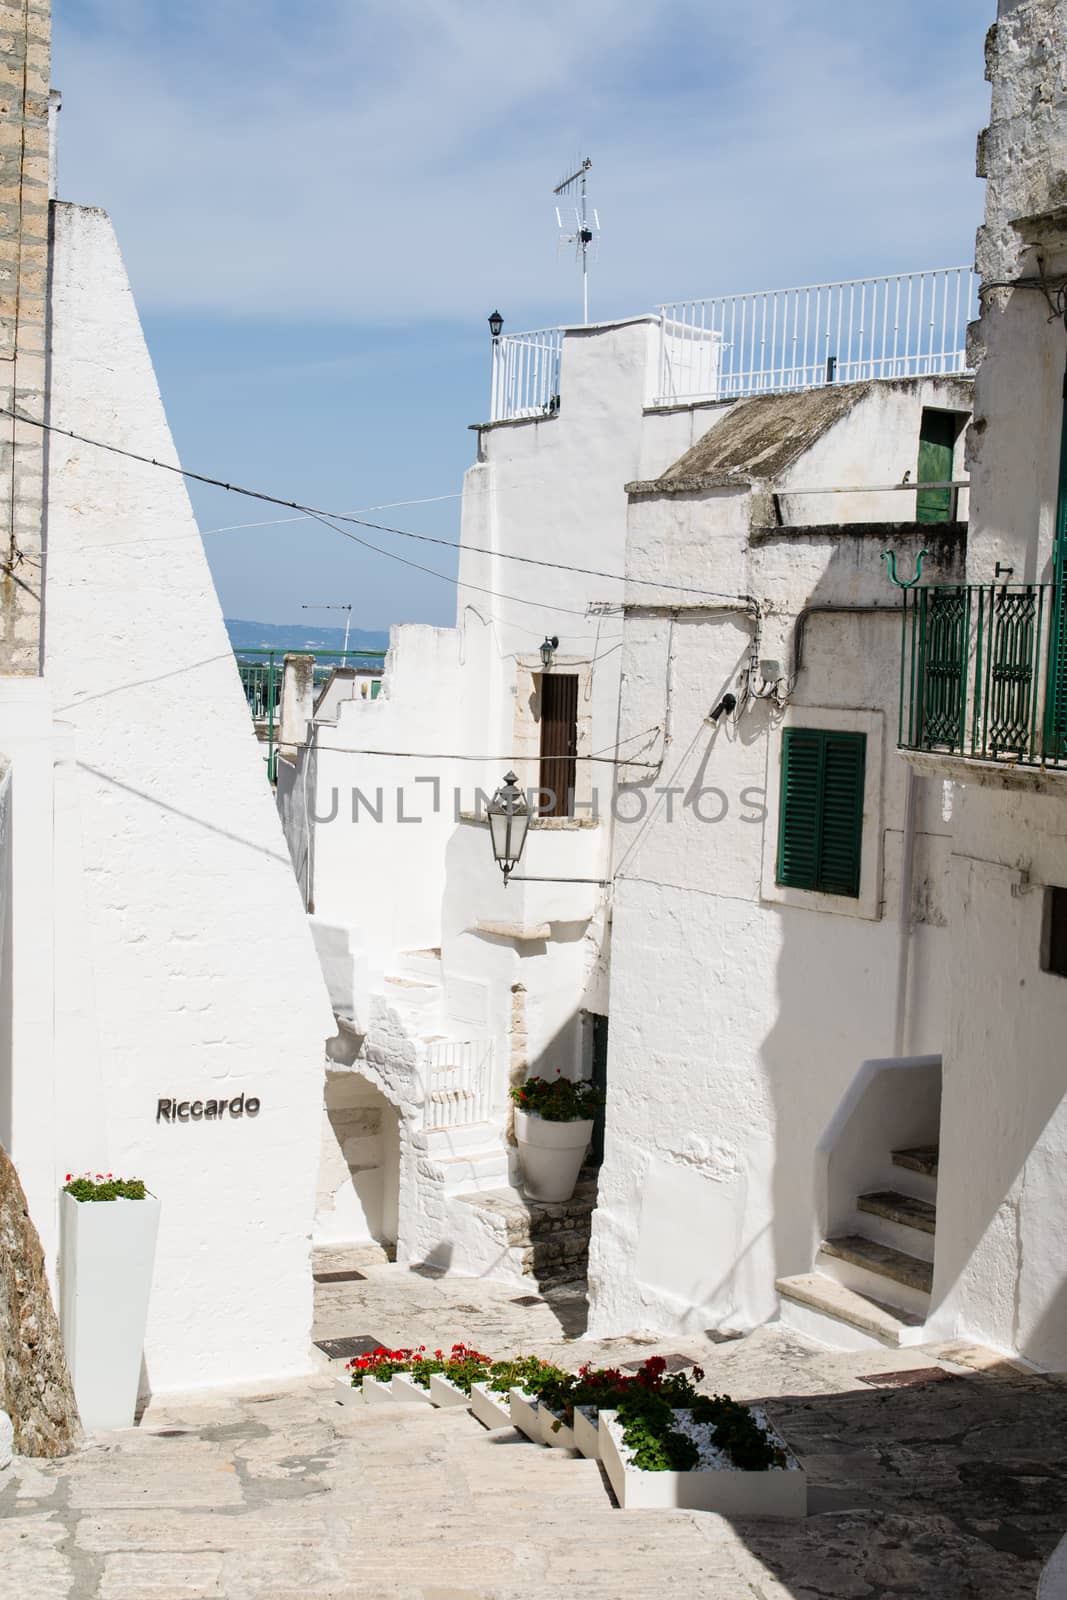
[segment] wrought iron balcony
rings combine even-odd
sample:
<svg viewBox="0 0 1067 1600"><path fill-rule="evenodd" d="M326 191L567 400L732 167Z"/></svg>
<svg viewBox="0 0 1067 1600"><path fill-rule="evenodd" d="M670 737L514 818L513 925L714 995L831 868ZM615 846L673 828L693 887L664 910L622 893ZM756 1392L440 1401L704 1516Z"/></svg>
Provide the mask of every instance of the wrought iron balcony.
<svg viewBox="0 0 1067 1600"><path fill-rule="evenodd" d="M1013 766L1067 768L1067 589L1061 585L986 584L916 587L904 591L899 747L918 752L933 752Z"/></svg>

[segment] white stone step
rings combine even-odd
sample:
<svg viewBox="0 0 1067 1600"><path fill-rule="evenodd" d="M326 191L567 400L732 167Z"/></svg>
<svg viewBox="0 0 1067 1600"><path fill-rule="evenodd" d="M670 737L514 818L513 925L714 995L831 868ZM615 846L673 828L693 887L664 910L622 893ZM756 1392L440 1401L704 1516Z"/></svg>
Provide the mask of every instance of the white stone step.
<svg viewBox="0 0 1067 1600"><path fill-rule="evenodd" d="M859 1293L820 1273L810 1273L781 1278L776 1285L781 1301L780 1318L783 1325L833 1348L848 1350L906 1346L923 1342L925 1330L922 1318Z"/></svg>
<svg viewBox="0 0 1067 1600"><path fill-rule="evenodd" d="M501 1146L495 1149L463 1151L453 1155L432 1158L434 1166L440 1171L445 1195L450 1197L462 1194L479 1193L500 1188L507 1178L507 1154Z"/></svg>
<svg viewBox="0 0 1067 1600"><path fill-rule="evenodd" d="M397 955L393 963L393 970L396 976L439 985L442 983L442 964L440 948L405 951Z"/></svg>
<svg viewBox="0 0 1067 1600"><path fill-rule="evenodd" d="M440 984L420 978L388 973L383 980L383 993L389 1005L396 1007L402 1007L411 1012L423 1014L440 1006L443 992Z"/></svg>
<svg viewBox="0 0 1067 1600"><path fill-rule="evenodd" d="M489 1153L503 1148L501 1132L495 1125L485 1122L474 1122L439 1128L425 1128L419 1137L429 1157L433 1160L475 1152Z"/></svg>
<svg viewBox="0 0 1067 1600"><path fill-rule="evenodd" d="M816 1255L815 1270L860 1295L925 1320L929 1311L932 1263L877 1241L863 1234L843 1234L823 1241Z"/></svg>

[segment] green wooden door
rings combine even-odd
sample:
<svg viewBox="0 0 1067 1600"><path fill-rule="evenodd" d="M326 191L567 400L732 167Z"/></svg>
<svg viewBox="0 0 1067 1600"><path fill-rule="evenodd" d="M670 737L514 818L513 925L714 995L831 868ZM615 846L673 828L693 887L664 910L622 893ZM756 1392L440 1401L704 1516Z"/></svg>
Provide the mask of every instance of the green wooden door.
<svg viewBox="0 0 1067 1600"><path fill-rule="evenodd" d="M957 431L957 419L955 413L924 409L921 418L917 479L918 483L943 483L952 480L954 451ZM948 522L951 517L953 491L949 489L928 489L919 491L916 498L916 520L920 523L935 523Z"/></svg>

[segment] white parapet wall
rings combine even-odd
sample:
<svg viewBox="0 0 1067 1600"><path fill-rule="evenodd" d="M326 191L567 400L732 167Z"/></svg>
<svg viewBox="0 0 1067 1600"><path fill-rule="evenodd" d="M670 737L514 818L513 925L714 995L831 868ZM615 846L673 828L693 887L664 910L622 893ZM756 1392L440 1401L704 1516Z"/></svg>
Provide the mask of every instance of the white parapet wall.
<svg viewBox="0 0 1067 1600"><path fill-rule="evenodd" d="M56 1191L65 1171L89 1168L143 1177L163 1207L145 1350L146 1383L155 1392L300 1372L309 1366L311 1283L308 1259L323 1106L324 1042L335 1026L201 542L181 478L56 434L49 444L45 683L55 721L62 842L55 865L56 1023L54 1079L34 1093L53 1105L49 1118L15 1120L15 1153L43 1235L54 1249ZM163 461L177 458L112 225L101 211L60 204L55 207L51 420L57 426ZM13 1062L16 1114L31 1065L25 1054Z"/></svg>

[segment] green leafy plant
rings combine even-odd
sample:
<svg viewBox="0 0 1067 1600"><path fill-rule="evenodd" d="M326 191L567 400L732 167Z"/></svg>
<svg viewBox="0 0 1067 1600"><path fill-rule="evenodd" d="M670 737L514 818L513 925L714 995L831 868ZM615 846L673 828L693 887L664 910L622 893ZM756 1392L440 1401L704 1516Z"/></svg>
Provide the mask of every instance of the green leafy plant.
<svg viewBox="0 0 1067 1600"><path fill-rule="evenodd" d="M743 1470L758 1471L785 1467L787 1463L786 1453L770 1439L755 1419L749 1407L734 1401L728 1396L698 1396L690 1408L695 1422L714 1425L716 1445L728 1453L735 1466Z"/></svg>
<svg viewBox="0 0 1067 1600"><path fill-rule="evenodd" d="M486 1381L491 1392L507 1394L513 1386L539 1398L542 1391L568 1379L569 1375L562 1370L534 1356L522 1356L506 1361L495 1362L490 1367Z"/></svg>
<svg viewBox="0 0 1067 1600"><path fill-rule="evenodd" d="M674 1426L674 1411L669 1402L657 1389L635 1385L624 1397L617 1408L617 1417L622 1428L623 1441L631 1453L632 1464L644 1471L690 1471L699 1464L699 1452L694 1442Z"/></svg>
<svg viewBox="0 0 1067 1600"><path fill-rule="evenodd" d="M563 1077L558 1074L551 1080L539 1075L528 1077L523 1084L513 1086L509 1091L510 1097L519 1108L528 1113L536 1114L546 1121L562 1122L591 1119L604 1101L604 1094L591 1083L586 1081L577 1082Z"/></svg>
<svg viewBox="0 0 1067 1600"><path fill-rule="evenodd" d="M112 1174L85 1174L79 1177L67 1173L63 1191L79 1202L111 1202L119 1199L143 1200L147 1197L144 1180L115 1178Z"/></svg>
<svg viewBox="0 0 1067 1600"><path fill-rule="evenodd" d="M453 1344L451 1355L443 1360L442 1374L464 1393L470 1395L472 1383L483 1380L489 1371L490 1358L461 1343Z"/></svg>

